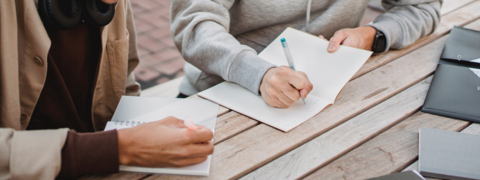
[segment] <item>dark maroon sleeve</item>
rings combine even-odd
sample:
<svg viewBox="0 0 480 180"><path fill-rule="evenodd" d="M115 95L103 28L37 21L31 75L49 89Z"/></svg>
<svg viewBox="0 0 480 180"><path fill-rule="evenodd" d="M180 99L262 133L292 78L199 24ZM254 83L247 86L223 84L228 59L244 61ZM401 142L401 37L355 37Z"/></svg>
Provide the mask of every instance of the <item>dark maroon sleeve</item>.
<svg viewBox="0 0 480 180"><path fill-rule="evenodd" d="M118 141L117 132L116 130L102 132L88 133L77 133L73 130L69 130L67 138L61 154L61 169L58 177L62 178L63 177L71 178L86 174L111 173L117 173L119 169Z"/></svg>

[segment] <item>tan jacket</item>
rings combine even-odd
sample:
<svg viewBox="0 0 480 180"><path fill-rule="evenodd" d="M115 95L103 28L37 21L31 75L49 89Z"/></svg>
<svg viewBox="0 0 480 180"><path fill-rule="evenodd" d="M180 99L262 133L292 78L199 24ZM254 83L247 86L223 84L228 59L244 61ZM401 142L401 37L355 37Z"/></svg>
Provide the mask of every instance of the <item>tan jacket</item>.
<svg viewBox="0 0 480 180"><path fill-rule="evenodd" d="M28 125L35 106L45 83L47 71L47 56L51 43L38 14L36 0L0 0L0 128L0 168L0 179L54 179L60 170L61 160L61 150L66 139L68 129L29 131L24 131ZM139 62L137 53L135 32L131 7L129 0L121 0L117 3L115 16L111 23L101 29L102 52L96 74L96 79L92 105L92 113L93 125L96 131L103 130L106 122L110 120L122 95L139 95L141 89L134 79L133 70Z"/></svg>

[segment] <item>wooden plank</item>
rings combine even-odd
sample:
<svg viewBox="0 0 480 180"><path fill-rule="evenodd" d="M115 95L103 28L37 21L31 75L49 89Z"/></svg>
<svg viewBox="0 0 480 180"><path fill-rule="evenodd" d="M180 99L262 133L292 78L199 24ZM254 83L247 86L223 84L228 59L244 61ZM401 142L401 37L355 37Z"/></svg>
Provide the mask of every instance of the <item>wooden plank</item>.
<svg viewBox="0 0 480 180"><path fill-rule="evenodd" d="M170 98L174 98L178 96L179 92L179 87L184 77L185 76L182 76L158 85L149 88L142 91L140 96L147 97L157 97Z"/></svg>
<svg viewBox="0 0 480 180"><path fill-rule="evenodd" d="M474 124L470 124L468 127L461 131L463 133L471 134L480 135L480 124L476 123L472 123ZM401 171L416 170L418 171L418 159L417 157L417 161L410 165L406 168ZM434 178L429 178L432 179Z"/></svg>
<svg viewBox="0 0 480 180"><path fill-rule="evenodd" d="M236 112L232 111L222 116L217 119L216 127L216 131L214 135L215 144L217 144L244 131L245 130L259 124L259 122L251 119Z"/></svg>
<svg viewBox="0 0 480 180"><path fill-rule="evenodd" d="M449 13L461 7L474 1L476 0L444 0L441 10L441 14L444 15Z"/></svg>
<svg viewBox="0 0 480 180"><path fill-rule="evenodd" d="M356 79L347 84L339 96L334 105L326 109L313 118L287 133L281 132L264 124L258 125L244 132L216 145L212 160L211 175L207 178L216 179L227 179L238 178L255 169L286 153L304 143L343 122L353 117L427 77L433 72L435 68L446 38L442 38L436 41L394 61ZM154 176L147 179L166 178L165 176ZM176 177L171 176L167 179L175 179ZM190 179L194 177L178 177Z"/></svg>
<svg viewBox="0 0 480 180"><path fill-rule="evenodd" d="M266 165L252 172L240 179L298 179L306 175L347 152L399 122L419 110L424 101L429 86L431 81L430 77L405 90L389 99L366 111L314 139L278 158Z"/></svg>
<svg viewBox="0 0 480 180"><path fill-rule="evenodd" d="M311 174L306 179L365 179L389 174L400 171L415 160L418 155L418 134L420 127L425 127L455 131L459 131L469 125L469 122L418 112L413 116L401 122L390 129L362 145Z"/></svg>
<svg viewBox="0 0 480 180"><path fill-rule="evenodd" d="M376 56L371 57L353 77L356 78L366 73L398 58L433 41L446 34L455 26L463 26L479 18L480 18L480 11L477 10L480 9L480 1L476 1L452 12L443 16L442 17L440 24L436 30L430 35L422 38L417 41L413 44L401 50L390 50L389 52ZM453 0L456 3L450 2L446 5L450 4L454 4L458 6L465 5L460 3L469 3L463 1L457 2ZM452 8L455 6L451 6Z"/></svg>

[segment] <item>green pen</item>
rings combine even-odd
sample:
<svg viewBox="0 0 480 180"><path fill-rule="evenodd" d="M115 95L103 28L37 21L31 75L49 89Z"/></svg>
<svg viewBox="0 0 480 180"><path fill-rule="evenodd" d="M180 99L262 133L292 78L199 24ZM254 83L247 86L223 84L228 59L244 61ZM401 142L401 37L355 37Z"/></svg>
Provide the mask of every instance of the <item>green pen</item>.
<svg viewBox="0 0 480 180"><path fill-rule="evenodd" d="M295 68L294 62L292 57L287 43L285 39L286 38L281 38L281 41L284 52L288 63L291 69L295 71L296 72L297 72ZM304 99L302 98L301 98L304 103L305 104L306 104Z"/></svg>

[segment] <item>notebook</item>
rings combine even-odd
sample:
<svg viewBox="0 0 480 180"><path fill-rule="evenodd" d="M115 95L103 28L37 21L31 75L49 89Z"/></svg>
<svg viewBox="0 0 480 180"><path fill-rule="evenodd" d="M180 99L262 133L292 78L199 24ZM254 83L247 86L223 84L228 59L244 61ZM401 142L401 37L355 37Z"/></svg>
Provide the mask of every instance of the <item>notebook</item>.
<svg viewBox="0 0 480 180"><path fill-rule="evenodd" d="M425 178L418 173L418 172L414 170L412 171L408 171L397 173L395 173L388 175L378 177L369 179L367 180L425 180Z"/></svg>
<svg viewBox="0 0 480 180"><path fill-rule="evenodd" d="M123 96L121 99L119 104L111 121L107 123L105 130L121 129L133 127L137 125L160 120L169 116L173 116L182 119L189 119L196 124L205 126L215 132L216 117L217 118L218 105L209 101L198 99L186 99L164 98L135 97L127 96ZM182 167L156 168L120 165L120 171L165 174L186 175L205 176L209 175L211 159L211 154L207 159L207 160L199 164Z"/></svg>
<svg viewBox="0 0 480 180"><path fill-rule="evenodd" d="M373 52L345 46L341 46L335 53L327 53L327 47L329 42L320 38L292 28L287 28L269 45L258 55L265 60L277 65L288 65L280 40L281 38L285 38L289 45L292 56L298 71L302 71L306 73L314 87L313 89L305 100L306 104L300 101L296 102L292 107L285 109L270 107L262 98L237 84L229 82L223 82L217 85L199 93L198 95L229 108L235 111L286 132L294 128L312 117L334 102L340 92L346 84L371 55Z"/></svg>
<svg viewBox="0 0 480 180"><path fill-rule="evenodd" d="M475 30L459 27L457 26L452 29L448 38L441 56L442 59L449 60L460 61L473 62L480 63L480 32Z"/></svg>
<svg viewBox="0 0 480 180"><path fill-rule="evenodd" d="M466 120L476 122L480 122L480 65L479 61L480 55L479 51L480 45L480 41L471 41L476 39L480 40L480 32L457 27L455 27L452 31L447 41L426 97L422 110L424 112L448 117ZM460 59L452 59L457 57Z"/></svg>
<svg viewBox="0 0 480 180"><path fill-rule="evenodd" d="M421 174L426 177L431 177L445 179L480 179L480 135L475 135L441 130L426 128L421 128L419 135L419 163L418 167Z"/></svg>

